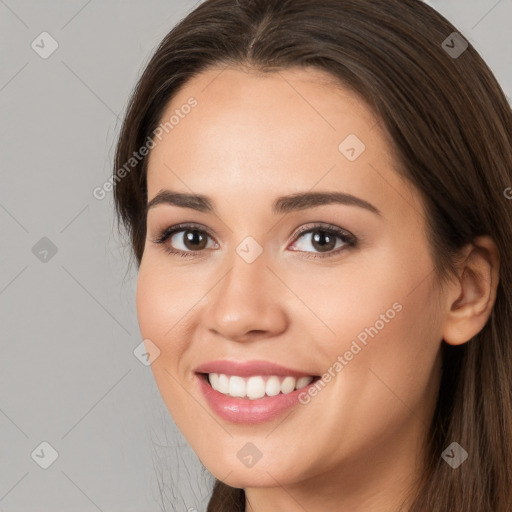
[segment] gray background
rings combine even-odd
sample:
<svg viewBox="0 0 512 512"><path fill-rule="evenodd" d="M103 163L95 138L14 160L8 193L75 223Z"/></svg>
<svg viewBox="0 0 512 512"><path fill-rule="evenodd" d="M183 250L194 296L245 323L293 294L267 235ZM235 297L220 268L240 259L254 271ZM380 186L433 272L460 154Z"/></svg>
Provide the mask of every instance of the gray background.
<svg viewBox="0 0 512 512"><path fill-rule="evenodd" d="M109 178L115 142L131 89L155 47L173 25L195 7L197 2L155 0L143 2L113 0L31 1L0 0L0 27L2 55L0 70L1 155L0 219L1 223L0 290L2 337L0 348L0 512L76 511L157 511L161 510L204 511L213 482L174 425L162 401L151 372L132 352L141 344L134 301L136 268L127 268L129 248L114 230L112 194L100 201L91 192ZM512 92L512 0L432 1L427 2L446 16L478 50L491 67L509 98ZM58 49L45 60L31 46L34 39L40 53L51 48L48 37L37 37L46 30L58 44ZM49 443L59 456L46 470L40 466L51 461L52 449L41 442ZM165 482L160 498L159 479Z"/></svg>

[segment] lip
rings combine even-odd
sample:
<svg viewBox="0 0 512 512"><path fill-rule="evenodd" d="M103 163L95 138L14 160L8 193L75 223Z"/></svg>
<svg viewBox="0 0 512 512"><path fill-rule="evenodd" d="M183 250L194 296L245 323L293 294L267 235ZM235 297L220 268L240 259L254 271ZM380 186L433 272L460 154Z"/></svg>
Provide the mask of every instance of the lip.
<svg viewBox="0 0 512 512"><path fill-rule="evenodd" d="M312 376L314 375L295 370L270 362L262 360L241 361L219 360L206 363L193 370L197 373L222 373L228 375L235 375L243 377L276 375L277 376L292 376L298 378L306 376Z"/></svg>
<svg viewBox="0 0 512 512"><path fill-rule="evenodd" d="M211 410L219 417L229 422L250 425L269 421L278 417L286 411L299 403L299 395L308 391L309 387L314 385L320 377L316 376L309 385L287 394L281 394L271 397L267 396L253 400L225 395L213 389L207 380L206 373L223 373L227 375L237 375L243 377L259 375L293 376L297 378L314 375L286 368L282 366L264 361L257 361L237 362L223 360L225 361L215 361L202 365L195 369L198 385Z"/></svg>
<svg viewBox="0 0 512 512"><path fill-rule="evenodd" d="M213 389L207 380L207 376L200 374L196 374L201 391L212 411L224 420L234 423L243 424L255 424L269 421L276 418L286 411L299 403L299 395L315 384L317 380L313 380L309 385L287 394L280 394L272 397L266 396L262 398L253 400L246 398L237 398L225 395Z"/></svg>

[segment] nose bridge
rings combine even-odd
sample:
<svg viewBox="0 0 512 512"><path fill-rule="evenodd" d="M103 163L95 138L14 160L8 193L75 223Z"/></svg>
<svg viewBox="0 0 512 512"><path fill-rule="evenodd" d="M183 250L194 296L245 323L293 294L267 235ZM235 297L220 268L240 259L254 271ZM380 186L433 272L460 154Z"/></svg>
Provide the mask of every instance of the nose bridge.
<svg viewBox="0 0 512 512"><path fill-rule="evenodd" d="M281 329L285 326L285 313L279 302L279 293L276 287L279 283L271 281L278 281L267 267L269 263L267 254L260 245L258 249L254 240L244 240L237 248L230 261L230 267L212 297L212 301L209 308L208 327L215 330L227 338L236 339L241 339L251 331L265 331L274 332Z"/></svg>

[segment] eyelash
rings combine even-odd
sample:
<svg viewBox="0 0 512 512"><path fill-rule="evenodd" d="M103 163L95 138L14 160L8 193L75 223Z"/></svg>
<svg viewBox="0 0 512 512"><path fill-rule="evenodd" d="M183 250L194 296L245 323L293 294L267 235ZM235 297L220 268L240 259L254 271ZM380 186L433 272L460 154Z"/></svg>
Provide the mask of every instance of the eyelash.
<svg viewBox="0 0 512 512"><path fill-rule="evenodd" d="M352 248L357 245L358 239L353 235L342 229L332 225L317 224L307 227L302 227L296 234L294 238L294 242L302 235L310 232L321 231L329 235L333 235L341 239L345 245L329 252L323 254L317 253L312 255L307 251L296 251L299 252L304 252L309 255L307 257L312 259L333 257L348 248ZM186 223L169 227L160 232L156 239L152 240L153 243L163 246L164 252L186 258L198 256L196 253L200 253L205 251L185 251L172 249L166 243L173 235L182 231L197 231L207 234L210 238L214 238L207 230L196 224Z"/></svg>

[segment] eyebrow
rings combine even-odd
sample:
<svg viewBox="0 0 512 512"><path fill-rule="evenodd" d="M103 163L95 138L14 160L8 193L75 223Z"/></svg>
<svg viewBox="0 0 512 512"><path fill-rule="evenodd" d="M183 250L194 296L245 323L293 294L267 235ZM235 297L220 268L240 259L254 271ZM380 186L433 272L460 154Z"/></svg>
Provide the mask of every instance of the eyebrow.
<svg viewBox="0 0 512 512"><path fill-rule="evenodd" d="M347 193L339 192L305 192L303 193L297 193L277 198L272 205L272 212L275 214L283 214L291 212L334 203L363 208L377 215L382 216L380 210L370 203L356 196ZM162 189L149 202L146 207L146 214L152 208L160 204L167 204L199 211L207 213L215 213L215 208L214 203L208 196L197 194L182 193L166 189Z"/></svg>

